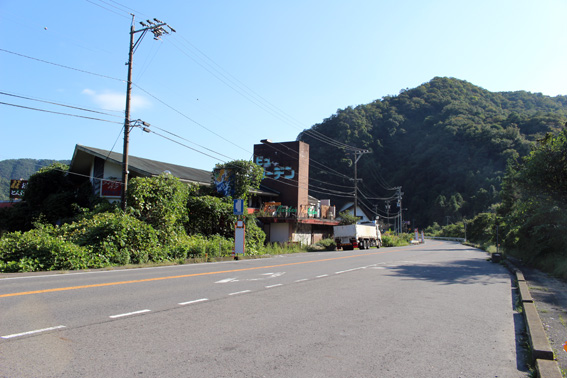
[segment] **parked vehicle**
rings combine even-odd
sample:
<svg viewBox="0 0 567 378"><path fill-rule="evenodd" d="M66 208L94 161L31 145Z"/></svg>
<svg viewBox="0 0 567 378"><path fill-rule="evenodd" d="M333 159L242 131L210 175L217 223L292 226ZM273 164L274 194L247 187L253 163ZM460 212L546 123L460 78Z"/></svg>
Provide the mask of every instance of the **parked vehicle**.
<svg viewBox="0 0 567 378"><path fill-rule="evenodd" d="M334 226L334 237L337 249L352 250L357 247L362 250L372 247L380 248L382 245L381 233L376 222L367 222L369 223L360 224L344 225Z"/></svg>

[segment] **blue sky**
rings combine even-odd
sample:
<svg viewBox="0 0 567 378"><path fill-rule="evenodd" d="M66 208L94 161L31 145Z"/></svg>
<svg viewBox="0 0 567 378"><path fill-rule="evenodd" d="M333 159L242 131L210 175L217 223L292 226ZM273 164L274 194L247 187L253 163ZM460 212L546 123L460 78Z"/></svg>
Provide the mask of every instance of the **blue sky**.
<svg viewBox="0 0 567 378"><path fill-rule="evenodd" d="M525 90L553 96L567 93L567 0L412 1L353 0L219 1L72 0L26 1L0 0L0 100L1 160L20 158L71 159L75 143L121 152L126 87L129 34L132 12L136 17L136 30L142 27L137 22L155 18L170 24L177 32L156 41L149 33L141 42L134 56L132 119L141 119L151 124L152 134L136 129L131 132L130 155L209 170L218 162L251 158L254 144L265 138L278 142L295 140L299 132L333 115L338 109L364 104L421 84L438 75L463 79L491 91ZM53 114L46 111L77 115Z"/></svg>

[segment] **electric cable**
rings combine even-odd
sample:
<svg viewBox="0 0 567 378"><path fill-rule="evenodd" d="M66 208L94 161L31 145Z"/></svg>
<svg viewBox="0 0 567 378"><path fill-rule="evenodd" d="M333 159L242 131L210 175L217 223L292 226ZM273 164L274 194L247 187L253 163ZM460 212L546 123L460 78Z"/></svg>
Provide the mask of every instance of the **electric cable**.
<svg viewBox="0 0 567 378"><path fill-rule="evenodd" d="M87 74L105 78L121 82L125 82L125 80L120 79L109 76L96 73L60 64L51 62L41 59L32 57L22 54L14 52L0 48L0 51L29 59L56 66L67 69L76 71Z"/></svg>
<svg viewBox="0 0 567 378"><path fill-rule="evenodd" d="M113 121L97 118L78 115L68 113L58 112L42 109L30 107L19 105L2 102L0 102L1 105L4 105L16 107L25 109L32 110L49 113L54 114L69 116L81 118L86 119L99 121L117 124L124 124L121 122Z"/></svg>
<svg viewBox="0 0 567 378"><path fill-rule="evenodd" d="M122 117L117 115L105 112L98 111L85 108L81 107L73 106L55 102L44 100L42 100L30 97L13 94L12 94L5 92L0 92L0 95L4 95L32 101L40 102L69 108L83 111L95 113L103 115L107 115L113 117Z"/></svg>

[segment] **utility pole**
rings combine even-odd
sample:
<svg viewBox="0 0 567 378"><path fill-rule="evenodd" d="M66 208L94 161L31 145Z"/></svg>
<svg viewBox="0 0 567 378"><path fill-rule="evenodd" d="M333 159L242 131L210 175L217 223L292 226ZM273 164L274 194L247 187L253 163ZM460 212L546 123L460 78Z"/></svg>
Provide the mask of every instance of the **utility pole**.
<svg viewBox="0 0 567 378"><path fill-rule="evenodd" d="M354 187L355 185L354 192L354 208L353 213L355 218L357 217L358 197L358 180L359 180L357 176L357 163L360 158L361 158L362 154L369 153L371 152L368 150L356 150L352 153L354 153Z"/></svg>
<svg viewBox="0 0 567 378"><path fill-rule="evenodd" d="M399 212L397 222L398 223L396 228L398 229L398 233L401 233L402 231L402 197L404 193L402 192L401 191L402 187L400 186L401 187L396 187L398 199L397 200L397 207L399 208Z"/></svg>
<svg viewBox="0 0 567 378"><path fill-rule="evenodd" d="M388 231L390 228L390 219L389 215L390 211L390 201L386 201L386 203L385 207L387 212L388 226Z"/></svg>
<svg viewBox="0 0 567 378"><path fill-rule="evenodd" d="M140 22L143 28L135 31L134 24L135 15L131 13L132 21L130 32L129 57L127 64L128 68L127 88L126 97L124 131L123 162L122 178L121 207L124 211L126 208L126 197L128 177L129 173L128 168L129 135L131 126L130 115L130 103L132 84L132 77L133 55L139 44L148 31L153 32L155 40L159 40L163 34L169 34L169 32L163 28L167 26L171 32L177 32L167 24L155 18L153 20L146 20L147 24L143 22ZM134 44L134 34L138 33L142 33Z"/></svg>

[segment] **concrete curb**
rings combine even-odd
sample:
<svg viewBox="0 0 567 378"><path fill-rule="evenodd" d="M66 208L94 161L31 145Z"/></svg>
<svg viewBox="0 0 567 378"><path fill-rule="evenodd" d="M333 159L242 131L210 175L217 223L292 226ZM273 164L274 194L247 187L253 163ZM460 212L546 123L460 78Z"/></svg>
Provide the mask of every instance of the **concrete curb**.
<svg viewBox="0 0 567 378"><path fill-rule="evenodd" d="M515 274L522 303L524 317L526 325L526 329L531 347L531 355L536 367L539 378L561 378L563 377L559 368L558 362L554 360L554 355L543 326L532 297L527 283L522 272L515 266L510 261L504 260L509 269Z"/></svg>

